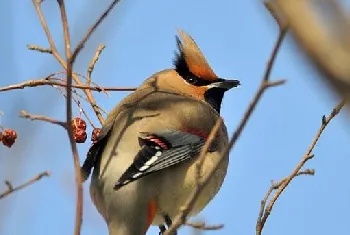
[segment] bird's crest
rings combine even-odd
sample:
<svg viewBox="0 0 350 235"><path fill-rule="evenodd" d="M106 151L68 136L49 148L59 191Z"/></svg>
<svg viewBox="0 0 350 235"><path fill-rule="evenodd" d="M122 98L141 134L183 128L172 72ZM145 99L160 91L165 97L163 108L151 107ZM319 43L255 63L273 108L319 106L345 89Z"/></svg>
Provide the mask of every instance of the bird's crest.
<svg viewBox="0 0 350 235"><path fill-rule="evenodd" d="M176 37L178 47L179 51L179 54L177 54L175 59L174 64L177 70L182 71L187 70L195 76L205 80L213 81L218 79L218 76L214 72L207 61L203 54L200 50L196 43L190 35L182 30L178 29L178 33L183 42L180 41L179 37Z"/></svg>

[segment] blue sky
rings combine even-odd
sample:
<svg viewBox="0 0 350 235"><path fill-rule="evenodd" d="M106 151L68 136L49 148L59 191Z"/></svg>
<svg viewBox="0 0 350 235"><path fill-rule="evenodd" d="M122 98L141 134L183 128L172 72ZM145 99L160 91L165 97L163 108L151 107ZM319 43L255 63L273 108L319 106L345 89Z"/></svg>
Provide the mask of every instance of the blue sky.
<svg viewBox="0 0 350 235"><path fill-rule="evenodd" d="M221 112L230 133L234 130L259 83L272 47L277 37L277 28L260 1L186 1L136 0L122 2L96 32L78 58L75 70L84 73L99 43L107 45L93 73L93 80L102 86L136 86L156 71L171 67L175 43L176 27L182 28L193 36L204 53L214 70L219 76L241 80L242 86L226 94ZM227 177L218 195L198 217L210 224L224 223L225 227L221 231L204 233L223 234L253 234L261 200L273 179L277 180L289 174L301 158L321 123L321 115L329 113L338 100L317 77L317 75L288 36L281 50L272 74L273 79L285 78L289 81L286 85L269 90L262 99L241 138L230 154L230 164ZM15 146L10 149L0 147L0 179L9 179L16 185L44 170L50 170L53 175L26 189L0 201L1 218L0 227L1 234L73 234L75 201L73 164L66 134L62 128L45 123L28 121L17 117L20 110L46 115L63 120L65 116L64 98L51 87L41 87L0 93L0 108L5 114L1 119L1 125L17 129L19 137ZM316 170L315 177L303 176L294 181L276 204L263 233L273 235L316 234L346 234L350 229L348 214L350 207L350 187L347 180L350 176L350 150L348 146L350 136L345 116L344 112L330 124L314 150L316 157L306 165ZM48 45L33 7L31 1L0 1L1 53L1 72L0 87L32 79L44 77L50 73L62 70L52 56L26 50L26 44ZM66 2L72 38L75 45L110 1L77 1ZM87 183L84 187L84 217L82 235L107 234L107 228L90 200ZM43 10L59 49L63 53L60 21L56 1L46 0L43 5ZM96 100L108 111L125 96L128 92L114 92L110 98L103 94L96 94ZM78 145L82 162L89 144ZM187 228L182 230L181 234L191 234L191 230ZM147 234L157 234L158 229L154 228ZM0 185L0 190L4 190L6 185Z"/></svg>

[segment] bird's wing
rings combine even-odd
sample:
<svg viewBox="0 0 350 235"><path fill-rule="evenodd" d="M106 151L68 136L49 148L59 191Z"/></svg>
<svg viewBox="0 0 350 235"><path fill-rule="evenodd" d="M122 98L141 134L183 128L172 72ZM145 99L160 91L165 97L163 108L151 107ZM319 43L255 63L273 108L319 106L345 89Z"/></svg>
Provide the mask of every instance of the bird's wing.
<svg viewBox="0 0 350 235"><path fill-rule="evenodd" d="M92 168L93 168L98 160L99 160L98 157L101 156L103 150L106 144L112 128L113 126L113 122L108 122L102 127L101 131L98 136L95 143L92 144L88 152L85 160L81 168L81 174L84 182L90 176Z"/></svg>
<svg viewBox="0 0 350 235"><path fill-rule="evenodd" d="M141 133L139 137L142 148L138 152L133 162L121 176L115 185L114 189L117 190L129 183L130 183L145 176L183 162L192 158L198 155L207 138L195 132L192 133L176 130L167 129L162 131L151 133Z"/></svg>

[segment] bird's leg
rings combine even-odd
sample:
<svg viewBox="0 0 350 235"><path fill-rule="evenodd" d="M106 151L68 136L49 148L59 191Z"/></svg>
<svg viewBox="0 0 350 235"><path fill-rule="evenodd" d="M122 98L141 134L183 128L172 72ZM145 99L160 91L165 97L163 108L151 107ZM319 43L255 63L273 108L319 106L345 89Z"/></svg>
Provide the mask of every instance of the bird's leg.
<svg viewBox="0 0 350 235"><path fill-rule="evenodd" d="M168 228L172 225L172 221L169 215L165 214L166 215L163 215L164 220ZM175 231L174 235L175 235L178 233Z"/></svg>
<svg viewBox="0 0 350 235"><path fill-rule="evenodd" d="M165 222L168 227L168 228L172 225L172 221L169 215L165 214L163 217Z"/></svg>
<svg viewBox="0 0 350 235"><path fill-rule="evenodd" d="M164 226L163 224L158 226L160 230L159 235L163 235L166 230L165 224Z"/></svg>

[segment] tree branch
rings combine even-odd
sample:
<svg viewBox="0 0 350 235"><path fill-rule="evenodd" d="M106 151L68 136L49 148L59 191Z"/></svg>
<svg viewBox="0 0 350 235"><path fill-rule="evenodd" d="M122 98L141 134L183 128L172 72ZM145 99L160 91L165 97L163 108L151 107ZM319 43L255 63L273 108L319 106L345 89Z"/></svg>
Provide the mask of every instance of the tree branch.
<svg viewBox="0 0 350 235"><path fill-rule="evenodd" d="M23 110L20 113L20 117L32 120L38 120L46 122L53 124L58 125L64 128L64 129L68 129L67 128L66 122L64 122L57 120L51 118L46 116L40 115L34 115L30 114Z"/></svg>
<svg viewBox="0 0 350 235"><path fill-rule="evenodd" d="M69 31L69 27L67 19L65 5L63 0L57 0L60 10L63 29L66 60L67 85L66 90L66 128L72 152L75 172L76 186L76 207L75 220L74 235L80 235L82 221L83 209L82 202L83 204L83 192L82 181L80 171L80 162L77 147L73 135L73 130L72 125L70 125L72 118L72 85L73 65L74 61L71 60L70 36Z"/></svg>
<svg viewBox="0 0 350 235"><path fill-rule="evenodd" d="M52 50L49 48L45 48L35 45L27 45L27 47L29 50L40 51L38 52L52 54Z"/></svg>
<svg viewBox="0 0 350 235"><path fill-rule="evenodd" d="M63 82L49 80L48 78L44 78L44 79L31 80L27 81L21 83L0 88L0 92L12 90L23 89L27 87L33 87L49 85L50 86L54 86L67 87L67 83ZM130 87L123 88L113 87L104 87L96 86L84 85L80 85L72 84L70 87L79 89L95 91L99 92L106 91L132 91L136 90L136 88Z"/></svg>
<svg viewBox="0 0 350 235"><path fill-rule="evenodd" d="M314 138L304 155L300 161L289 176L285 178L278 183L277 184L273 184L267 192L264 198L261 203L261 207L256 226L256 234L261 235L262 231L267 220L272 210L275 203L286 188L294 178L300 175L313 175L315 170L309 170L301 171L301 169L305 164L309 160L313 158L314 156L312 152L320 137L325 129L331 121L340 111L344 105L346 101L341 101L332 111L328 117L323 116L321 125ZM276 191L272 198L269 202L265 209L265 206L268 198L275 189Z"/></svg>
<svg viewBox="0 0 350 235"><path fill-rule="evenodd" d="M8 189L2 193L0 195L0 200L8 196L13 193L29 186L35 183L40 180L44 177L46 177L50 176L50 172L49 174L48 170L37 175L33 178L26 182L18 186L14 187L10 181L6 180L5 183L7 185Z"/></svg>
<svg viewBox="0 0 350 235"><path fill-rule="evenodd" d="M94 69L95 65L98 60L100 55L104 49L106 45L100 44L97 49L95 54L90 63L88 67L87 74L87 85L90 85L91 83L91 75Z"/></svg>
<svg viewBox="0 0 350 235"><path fill-rule="evenodd" d="M223 224L215 225L207 225L203 222L188 222L184 223L188 226L189 226L196 229L203 230L218 230L223 228L224 226Z"/></svg>
<svg viewBox="0 0 350 235"><path fill-rule="evenodd" d="M116 4L120 2L120 0L113 0L107 8L99 18L88 31L82 40L79 42L72 55L72 62L74 62L78 54L85 45L85 44L90 37L93 33L108 15L113 9L114 8Z"/></svg>

